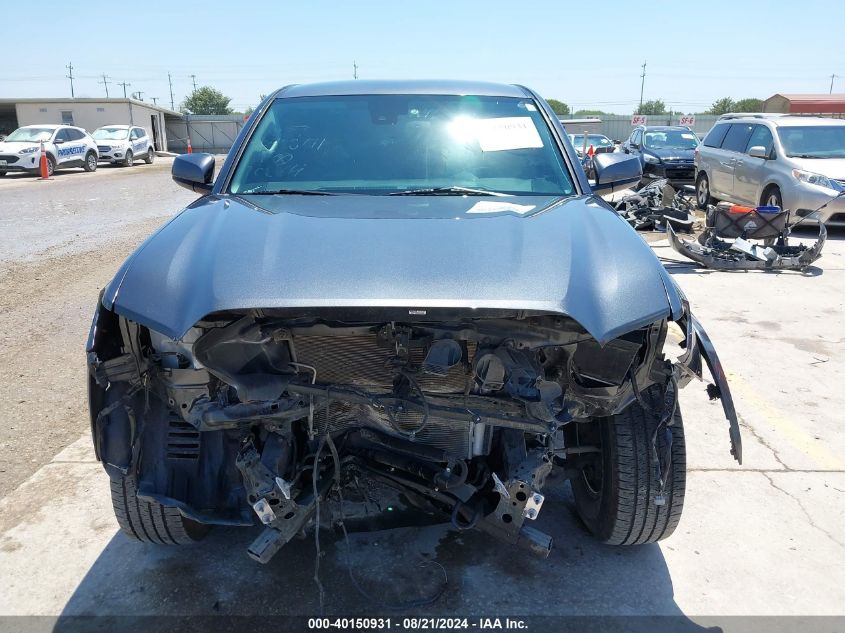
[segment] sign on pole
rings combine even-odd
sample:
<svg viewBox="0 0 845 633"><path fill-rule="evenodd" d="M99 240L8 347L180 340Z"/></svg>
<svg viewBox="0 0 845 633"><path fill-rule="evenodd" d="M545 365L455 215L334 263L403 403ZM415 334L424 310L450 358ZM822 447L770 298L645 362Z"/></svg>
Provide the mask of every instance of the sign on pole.
<svg viewBox="0 0 845 633"><path fill-rule="evenodd" d="M631 116L631 125L634 126L643 125L647 125L647 115L638 115L636 114Z"/></svg>
<svg viewBox="0 0 845 633"><path fill-rule="evenodd" d="M679 125L683 126L692 127L695 125L695 115L683 115L679 117Z"/></svg>

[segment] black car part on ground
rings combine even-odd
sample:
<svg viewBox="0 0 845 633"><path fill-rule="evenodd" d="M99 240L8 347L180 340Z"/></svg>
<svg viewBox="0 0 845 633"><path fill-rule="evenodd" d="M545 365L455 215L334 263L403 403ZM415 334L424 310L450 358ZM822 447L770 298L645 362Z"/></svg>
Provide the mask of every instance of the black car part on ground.
<svg viewBox="0 0 845 633"><path fill-rule="evenodd" d="M677 231L691 232L695 223L694 205L687 191L677 191L664 179L659 179L645 185L635 192L621 198L615 205L617 212L636 230L646 231L650 230L665 231L668 225Z"/></svg>
<svg viewBox="0 0 845 633"><path fill-rule="evenodd" d="M707 268L719 270L762 270L766 271L789 270L803 270L819 258L827 237L827 231L823 223L819 222L819 237L813 245L789 244L789 236L794 225L789 225L789 211L761 212L755 209L731 210L730 202L708 207L705 230L699 235L697 241L682 240L670 227L668 238L672 249Z"/></svg>

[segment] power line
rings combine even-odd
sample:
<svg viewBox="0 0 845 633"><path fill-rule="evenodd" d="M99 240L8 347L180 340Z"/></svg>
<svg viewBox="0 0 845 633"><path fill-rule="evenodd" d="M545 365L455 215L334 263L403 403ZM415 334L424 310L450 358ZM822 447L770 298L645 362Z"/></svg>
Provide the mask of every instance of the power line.
<svg viewBox="0 0 845 633"><path fill-rule="evenodd" d="M104 73L102 75L102 81L97 82L102 84L104 85L106 94L106 98L109 98L109 92L108 85L110 82L108 81L109 77Z"/></svg>
<svg viewBox="0 0 845 633"><path fill-rule="evenodd" d="M125 81L123 82L117 82L117 86L118 85L123 87L124 98L127 98L126 88L132 84Z"/></svg>
<svg viewBox="0 0 845 633"><path fill-rule="evenodd" d="M70 63L65 67L69 70L69 74L65 76L70 79L71 93L73 99L75 97L74 93L73 74L73 69L72 62L68 62Z"/></svg>
<svg viewBox="0 0 845 633"><path fill-rule="evenodd" d="M175 110L174 100L173 96L173 92L171 74L172 73L168 72L168 78L170 93L171 110Z"/></svg>

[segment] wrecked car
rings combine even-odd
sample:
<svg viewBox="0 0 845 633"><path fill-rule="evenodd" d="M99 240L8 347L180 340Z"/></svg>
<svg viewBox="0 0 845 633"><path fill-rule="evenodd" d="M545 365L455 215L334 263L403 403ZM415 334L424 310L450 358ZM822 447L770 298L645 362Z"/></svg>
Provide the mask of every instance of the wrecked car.
<svg viewBox="0 0 845 633"><path fill-rule="evenodd" d="M196 153L175 158L172 178L202 196L158 230L128 258L100 296L87 346L91 424L96 453L110 478L114 510L122 531L134 539L155 543L190 543L213 525L264 527L247 553L265 563L293 537L345 520L359 503L365 515L389 510L375 492L391 491L409 505L437 514L460 530L474 529L546 557L553 539L532 526L545 504L544 485L553 470L570 479L578 512L589 531L608 544L648 544L671 535L681 516L685 482L685 444L678 390L709 367L711 396L721 398L733 456L742 461L737 419L719 358L681 291L643 240L596 192L624 188L640 179L639 160L619 153L595 156L596 184L591 188L561 124L543 99L525 87L471 82L353 82L287 86L265 99L242 130L216 178L214 157ZM668 354L670 331L680 342L675 357Z"/></svg>

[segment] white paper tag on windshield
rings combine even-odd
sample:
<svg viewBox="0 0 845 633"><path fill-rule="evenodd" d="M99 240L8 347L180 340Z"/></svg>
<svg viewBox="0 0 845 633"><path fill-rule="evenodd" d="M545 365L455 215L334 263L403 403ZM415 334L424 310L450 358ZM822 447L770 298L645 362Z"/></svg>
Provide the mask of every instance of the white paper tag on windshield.
<svg viewBox="0 0 845 633"><path fill-rule="evenodd" d="M467 213L480 214L491 213L514 212L523 215L535 209L536 205L522 205L508 202L492 201L479 201L468 210Z"/></svg>
<svg viewBox="0 0 845 633"><path fill-rule="evenodd" d="M481 150L485 152L532 148L543 148L543 142L533 121L530 117L503 117L501 118L477 119L474 123L474 127Z"/></svg>

